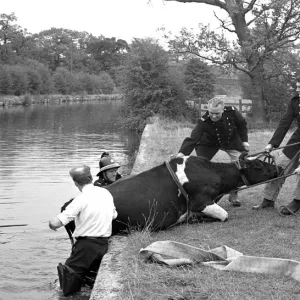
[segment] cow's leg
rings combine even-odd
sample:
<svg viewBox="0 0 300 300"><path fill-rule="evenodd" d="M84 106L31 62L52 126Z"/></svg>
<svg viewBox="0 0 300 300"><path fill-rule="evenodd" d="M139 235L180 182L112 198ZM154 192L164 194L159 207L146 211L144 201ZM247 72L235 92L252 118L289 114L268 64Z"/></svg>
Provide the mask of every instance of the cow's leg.
<svg viewBox="0 0 300 300"><path fill-rule="evenodd" d="M228 213L221 207L217 204L213 202L209 196L205 195L199 195L199 194L195 197L190 197L190 211L194 213L198 213L200 212L210 217L218 219L222 221L226 221L228 218Z"/></svg>
<svg viewBox="0 0 300 300"><path fill-rule="evenodd" d="M214 203L210 205L207 205L201 212L210 217L216 218L222 221L227 221L228 217L228 213L221 207L218 204Z"/></svg>

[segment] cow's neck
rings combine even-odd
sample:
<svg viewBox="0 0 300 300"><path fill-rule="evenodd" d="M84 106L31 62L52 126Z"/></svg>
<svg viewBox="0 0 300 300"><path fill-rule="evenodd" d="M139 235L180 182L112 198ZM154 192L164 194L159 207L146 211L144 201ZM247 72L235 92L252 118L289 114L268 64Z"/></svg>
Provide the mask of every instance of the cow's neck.
<svg viewBox="0 0 300 300"><path fill-rule="evenodd" d="M227 163L225 169L223 165L222 171L220 174L222 185L222 193L225 193L229 191L245 185L245 184L239 170L236 165L235 163Z"/></svg>

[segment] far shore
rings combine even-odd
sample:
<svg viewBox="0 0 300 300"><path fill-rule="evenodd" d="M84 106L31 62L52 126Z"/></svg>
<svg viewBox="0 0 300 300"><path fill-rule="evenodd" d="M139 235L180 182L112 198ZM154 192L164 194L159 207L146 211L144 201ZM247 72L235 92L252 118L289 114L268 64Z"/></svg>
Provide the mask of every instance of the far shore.
<svg viewBox="0 0 300 300"><path fill-rule="evenodd" d="M121 100L122 96L119 94L107 94L85 95L56 95L23 95L22 96L4 95L0 96L0 106L28 105L35 104L42 104L61 103L70 102L68 103L76 102L80 102L100 100Z"/></svg>

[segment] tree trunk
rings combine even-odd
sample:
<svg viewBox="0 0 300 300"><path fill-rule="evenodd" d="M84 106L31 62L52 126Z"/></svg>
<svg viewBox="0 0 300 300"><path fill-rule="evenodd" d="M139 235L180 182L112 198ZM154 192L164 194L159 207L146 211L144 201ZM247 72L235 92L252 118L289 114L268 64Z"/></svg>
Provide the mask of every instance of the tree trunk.
<svg viewBox="0 0 300 300"><path fill-rule="evenodd" d="M266 110L263 93L263 65L264 64L260 63L251 71L250 80L251 78L252 94L252 117L253 121L263 122L267 122ZM248 66L251 68L251 65Z"/></svg>

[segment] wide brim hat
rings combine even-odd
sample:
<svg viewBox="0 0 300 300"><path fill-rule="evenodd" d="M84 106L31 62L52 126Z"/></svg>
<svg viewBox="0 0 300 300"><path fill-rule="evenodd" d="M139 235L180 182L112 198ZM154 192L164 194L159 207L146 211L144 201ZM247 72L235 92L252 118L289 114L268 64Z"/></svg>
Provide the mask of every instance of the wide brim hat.
<svg viewBox="0 0 300 300"><path fill-rule="evenodd" d="M120 164L119 164L110 156L108 152L104 152L101 157L100 161L99 162L99 166L100 170L97 175L98 176L104 171L111 169L118 168L120 167Z"/></svg>
<svg viewBox="0 0 300 300"><path fill-rule="evenodd" d="M118 168L121 166L117 163L112 163L114 164L111 164L100 169L100 170L97 175L98 177L100 174L100 173L106 170L112 169L114 168Z"/></svg>

